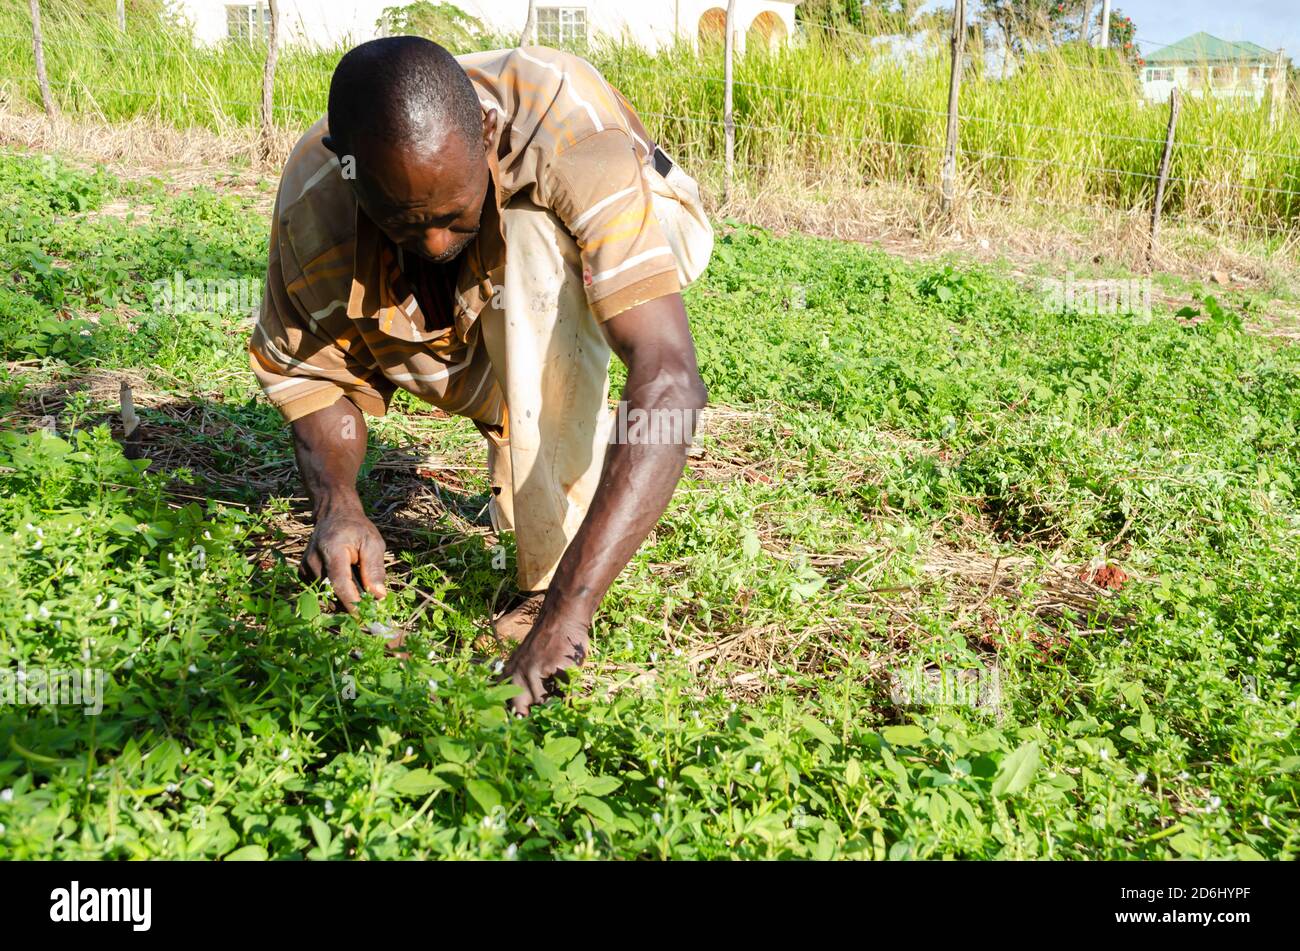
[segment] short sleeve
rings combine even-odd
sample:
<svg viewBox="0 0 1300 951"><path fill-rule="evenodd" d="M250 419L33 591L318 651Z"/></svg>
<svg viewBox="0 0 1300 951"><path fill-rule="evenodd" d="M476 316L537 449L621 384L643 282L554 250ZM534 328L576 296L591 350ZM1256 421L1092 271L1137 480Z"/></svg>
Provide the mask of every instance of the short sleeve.
<svg viewBox="0 0 1300 951"><path fill-rule="evenodd" d="M620 129L608 129L591 135L560 152L551 162L545 200L575 238L580 250L588 304L601 322L646 301L681 291L676 259L654 212L652 193L646 180L644 166L636 154L631 137Z"/></svg>
<svg viewBox="0 0 1300 951"><path fill-rule="evenodd" d="M249 345L250 366L267 398L289 423L334 404L340 396L348 396L363 411L374 416L384 415L395 388L379 371L341 301L329 301L313 312L297 291L285 284L281 255L292 255L292 247L280 240L278 227L272 234L266 288ZM302 272L291 264L290 270Z"/></svg>

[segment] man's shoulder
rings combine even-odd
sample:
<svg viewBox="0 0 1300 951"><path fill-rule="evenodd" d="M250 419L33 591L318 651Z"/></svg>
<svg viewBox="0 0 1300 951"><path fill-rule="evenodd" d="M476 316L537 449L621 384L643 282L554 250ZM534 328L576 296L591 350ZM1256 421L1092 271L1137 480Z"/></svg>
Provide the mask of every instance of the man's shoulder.
<svg viewBox="0 0 1300 951"><path fill-rule="evenodd" d="M327 120L322 116L299 140L291 151L281 176L276 205L281 238L290 242L298 259L305 263L325 252L354 239L356 203L346 178L349 172L351 157L334 155L322 142L328 132Z"/></svg>

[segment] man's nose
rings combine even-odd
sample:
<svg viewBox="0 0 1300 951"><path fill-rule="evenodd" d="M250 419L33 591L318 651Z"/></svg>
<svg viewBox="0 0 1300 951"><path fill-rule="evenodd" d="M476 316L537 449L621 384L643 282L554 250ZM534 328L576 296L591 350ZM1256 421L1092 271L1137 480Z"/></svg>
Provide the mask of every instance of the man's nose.
<svg viewBox="0 0 1300 951"><path fill-rule="evenodd" d="M446 229L432 228L425 231L421 243L424 250L427 255L435 258L446 252L452 244L453 236L451 232Z"/></svg>

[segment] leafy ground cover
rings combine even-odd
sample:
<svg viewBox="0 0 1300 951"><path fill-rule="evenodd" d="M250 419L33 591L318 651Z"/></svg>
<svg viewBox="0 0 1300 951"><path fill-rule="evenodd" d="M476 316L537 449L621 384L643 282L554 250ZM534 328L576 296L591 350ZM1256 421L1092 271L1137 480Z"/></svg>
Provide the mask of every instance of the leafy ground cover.
<svg viewBox="0 0 1300 951"><path fill-rule="evenodd" d="M246 364L247 311L236 292L202 310L164 307L155 282L262 280L266 206L253 197L90 173L45 157L0 153L0 351L0 670L100 667L109 675L100 716L55 703L0 705L0 857L430 858L435 857L1294 858L1300 846L1297 643L1300 632L1300 357L1294 347L1244 331L1238 308L1207 298L1185 313L1064 314L996 270L960 263L910 263L858 245L772 234L724 220L710 272L687 296L712 407L688 474L663 521L609 594L593 635L595 653L568 697L521 721L507 718L484 635L491 605L509 590L511 547L487 526L481 444L471 426L408 403L375 425L362 492L390 544L390 596L364 617L409 630L410 659L392 659L364 624L331 612L293 568L308 532L284 426L257 394ZM130 387L142 425L124 442L118 414L122 383Z"/></svg>

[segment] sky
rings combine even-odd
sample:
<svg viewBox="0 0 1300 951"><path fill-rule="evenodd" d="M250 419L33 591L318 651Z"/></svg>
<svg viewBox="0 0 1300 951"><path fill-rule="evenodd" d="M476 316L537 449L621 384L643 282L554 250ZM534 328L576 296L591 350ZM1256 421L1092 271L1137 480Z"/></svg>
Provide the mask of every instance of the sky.
<svg viewBox="0 0 1300 951"><path fill-rule="evenodd" d="M1204 31L1225 40L1248 40L1270 49L1283 48L1296 64L1300 66L1300 0L1112 0L1112 7L1133 19L1137 29L1139 49L1145 54L1199 31ZM925 6L951 6L951 0L935 0ZM1098 0L1095 10L1100 11L1101 4Z"/></svg>

